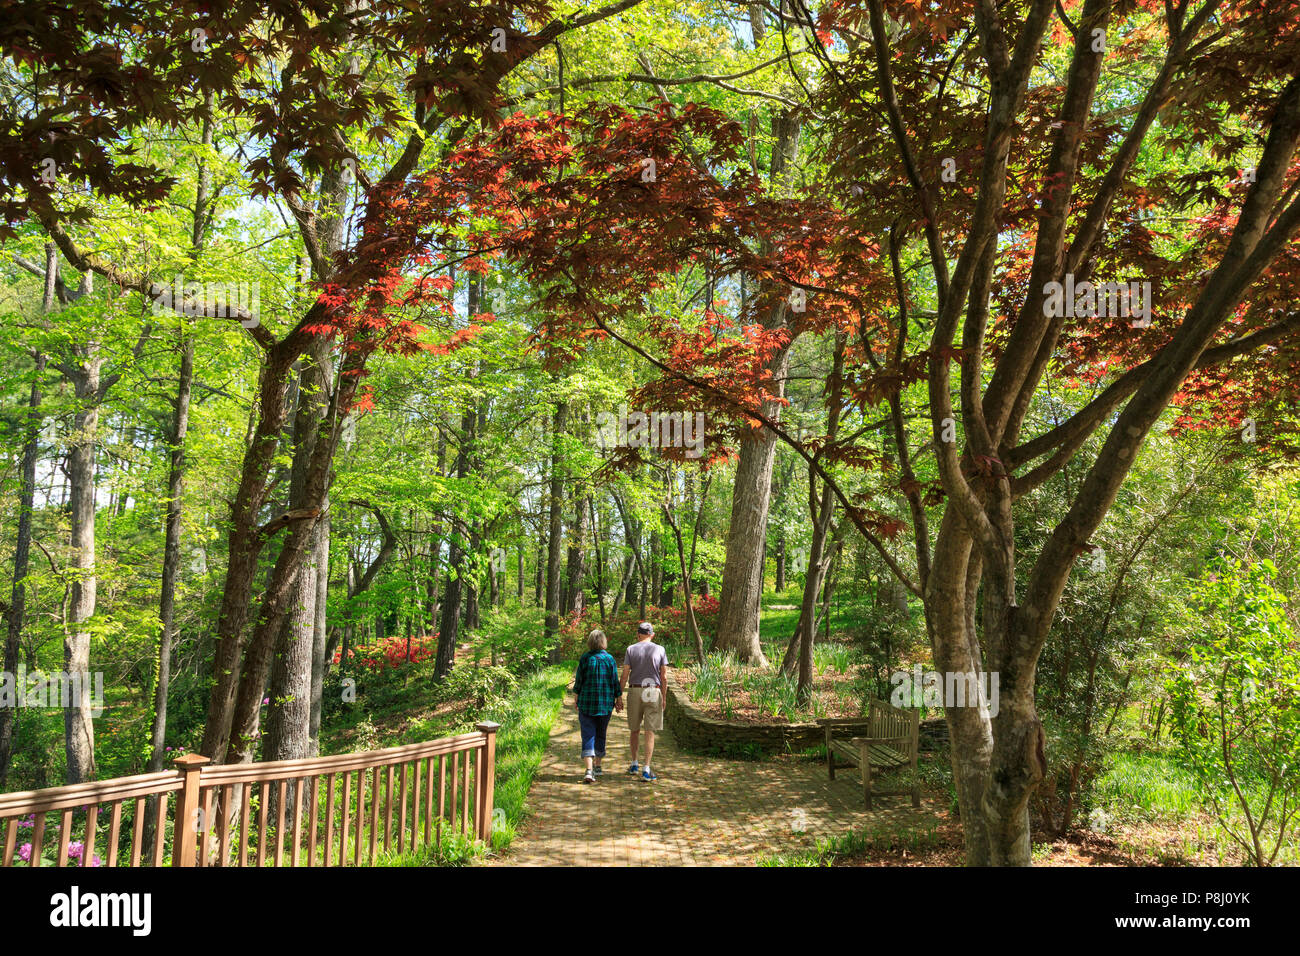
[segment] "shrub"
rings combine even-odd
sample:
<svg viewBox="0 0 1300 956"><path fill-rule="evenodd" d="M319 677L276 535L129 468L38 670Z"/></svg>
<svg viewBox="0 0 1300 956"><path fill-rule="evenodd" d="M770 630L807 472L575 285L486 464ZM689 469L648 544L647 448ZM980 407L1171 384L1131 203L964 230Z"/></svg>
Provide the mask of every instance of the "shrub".
<svg viewBox="0 0 1300 956"><path fill-rule="evenodd" d="M389 668L396 669L404 665L415 664L432 659L436 652L438 636L435 634L409 638L397 636L387 638L377 645L349 649L348 660L353 667L376 672ZM338 665L342 660L342 650L335 653L333 664Z"/></svg>
<svg viewBox="0 0 1300 956"><path fill-rule="evenodd" d="M1286 598L1271 585L1277 568L1268 560L1251 565L1216 558L1201 579L1190 611L1198 627L1188 649L1189 659L1174 665L1167 685L1172 705L1173 731L1185 760L1197 778L1204 800L1211 806L1223 828L1257 866L1271 865L1291 837L1300 796L1300 765L1294 757L1300 746L1300 646L1286 615Z"/></svg>
<svg viewBox="0 0 1300 956"><path fill-rule="evenodd" d="M500 666L473 667L463 665L455 668L436 686L435 697L439 702L466 700L476 712L497 706L506 701L517 688L519 683L518 678L507 668Z"/></svg>
<svg viewBox="0 0 1300 956"><path fill-rule="evenodd" d="M548 655L558 642L555 638L547 639L544 627L544 610L540 608L513 608L491 608L484 619L480 630L473 638L473 657L476 663L486 659L506 668L517 677L532 673L545 664Z"/></svg>

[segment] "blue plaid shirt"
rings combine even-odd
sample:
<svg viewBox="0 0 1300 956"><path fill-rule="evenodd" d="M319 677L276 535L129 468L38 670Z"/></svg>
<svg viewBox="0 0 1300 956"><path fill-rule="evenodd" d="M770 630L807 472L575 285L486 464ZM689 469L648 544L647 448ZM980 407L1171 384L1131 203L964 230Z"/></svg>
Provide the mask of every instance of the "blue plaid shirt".
<svg viewBox="0 0 1300 956"><path fill-rule="evenodd" d="M611 713L615 702L621 695L621 686L616 659L605 650L585 652L580 659L576 673L574 687L579 712L600 717Z"/></svg>

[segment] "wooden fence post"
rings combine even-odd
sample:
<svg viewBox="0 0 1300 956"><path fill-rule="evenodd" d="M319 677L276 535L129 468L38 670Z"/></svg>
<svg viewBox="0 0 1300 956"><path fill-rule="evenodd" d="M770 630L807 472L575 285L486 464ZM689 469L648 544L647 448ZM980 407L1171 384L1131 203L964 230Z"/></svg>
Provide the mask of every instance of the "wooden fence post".
<svg viewBox="0 0 1300 956"><path fill-rule="evenodd" d="M476 729L485 734L486 738L483 750L483 759L477 786L476 811L475 815L479 831L477 836L485 842L490 843L493 827L493 811L496 735L500 725L490 721L476 723Z"/></svg>
<svg viewBox="0 0 1300 956"><path fill-rule="evenodd" d="M198 831L190 830L191 820L199 810L199 797L201 768L210 762L210 758L191 752L176 759L173 764L183 773L183 786L177 806L173 826L173 842L172 865L176 867L194 867L196 863L196 833L207 831L208 821L202 821ZM156 838L161 842L162 834L160 826Z"/></svg>

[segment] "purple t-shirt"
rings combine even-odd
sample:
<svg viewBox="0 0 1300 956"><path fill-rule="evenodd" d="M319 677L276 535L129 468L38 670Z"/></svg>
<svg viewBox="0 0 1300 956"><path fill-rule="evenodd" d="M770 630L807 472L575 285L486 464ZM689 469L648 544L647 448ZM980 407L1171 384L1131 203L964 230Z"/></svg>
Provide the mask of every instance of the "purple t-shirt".
<svg viewBox="0 0 1300 956"><path fill-rule="evenodd" d="M659 672L661 666L666 666L667 662L665 649L651 640L638 642L627 647L624 664L630 669L629 687L644 687L647 680L657 688L660 684Z"/></svg>

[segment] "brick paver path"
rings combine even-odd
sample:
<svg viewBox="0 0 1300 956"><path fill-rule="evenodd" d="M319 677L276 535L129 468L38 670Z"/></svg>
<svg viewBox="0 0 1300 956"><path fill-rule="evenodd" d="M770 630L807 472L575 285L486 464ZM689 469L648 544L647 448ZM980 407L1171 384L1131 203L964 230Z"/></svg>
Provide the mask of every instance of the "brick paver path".
<svg viewBox="0 0 1300 956"><path fill-rule="evenodd" d="M509 851L492 862L498 865L748 865L769 854L811 847L818 837L837 836L860 826L902 828L920 818L935 819L929 811L937 798L922 791L922 810L912 810L908 796L876 798L872 812L864 810L860 780L855 770L838 771L836 781L828 781L824 763L792 758L749 761L700 756L679 752L669 730L657 736L653 765L659 779L651 784L628 776L629 738L625 714L615 714L609 726L605 772L594 785L584 785L577 714L569 698L552 728L551 738L528 797L530 811Z"/></svg>

